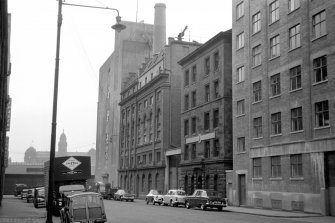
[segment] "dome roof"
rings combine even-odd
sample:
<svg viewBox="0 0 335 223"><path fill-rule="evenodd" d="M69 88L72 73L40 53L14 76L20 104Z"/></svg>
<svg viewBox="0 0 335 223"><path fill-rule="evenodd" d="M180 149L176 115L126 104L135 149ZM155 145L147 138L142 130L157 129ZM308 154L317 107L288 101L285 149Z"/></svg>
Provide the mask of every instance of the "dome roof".
<svg viewBox="0 0 335 223"><path fill-rule="evenodd" d="M97 151L93 148L91 148L88 152L89 155L94 155L96 152Z"/></svg>
<svg viewBox="0 0 335 223"><path fill-rule="evenodd" d="M36 149L35 148L31 146L32 147L30 147L26 150L25 154L36 154Z"/></svg>
<svg viewBox="0 0 335 223"><path fill-rule="evenodd" d="M60 140L65 141L66 141L66 138L67 140L65 133L64 132L64 130L60 136Z"/></svg>

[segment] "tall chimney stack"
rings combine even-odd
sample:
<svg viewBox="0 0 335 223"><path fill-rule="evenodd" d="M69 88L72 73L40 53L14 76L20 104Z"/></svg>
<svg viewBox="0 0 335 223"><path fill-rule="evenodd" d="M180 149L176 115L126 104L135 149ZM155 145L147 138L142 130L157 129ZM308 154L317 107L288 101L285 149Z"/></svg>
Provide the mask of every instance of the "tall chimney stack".
<svg viewBox="0 0 335 223"><path fill-rule="evenodd" d="M153 54L155 54L161 51L165 45L166 43L166 5L163 3L156 3L154 9L155 7L154 27L153 47Z"/></svg>

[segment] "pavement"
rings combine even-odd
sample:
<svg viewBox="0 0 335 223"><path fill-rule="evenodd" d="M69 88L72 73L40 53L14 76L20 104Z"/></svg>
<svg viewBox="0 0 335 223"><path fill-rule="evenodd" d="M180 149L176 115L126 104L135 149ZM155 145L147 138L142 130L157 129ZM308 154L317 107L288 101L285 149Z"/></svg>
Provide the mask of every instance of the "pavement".
<svg viewBox="0 0 335 223"><path fill-rule="evenodd" d="M5 195L2 201L2 205L0 208L0 223L11 223L15 222L26 223L45 223L46 219L46 208L34 208L33 203L27 203L13 196ZM313 222L317 219L317 222L335 222L335 218L327 216L326 217L319 214L308 213L300 212L280 211L254 208L229 206L224 209L224 211L262 216L271 217L287 218L294 219L294 218L299 219L304 218L304 222ZM53 217L53 223L59 223L60 219L57 217Z"/></svg>

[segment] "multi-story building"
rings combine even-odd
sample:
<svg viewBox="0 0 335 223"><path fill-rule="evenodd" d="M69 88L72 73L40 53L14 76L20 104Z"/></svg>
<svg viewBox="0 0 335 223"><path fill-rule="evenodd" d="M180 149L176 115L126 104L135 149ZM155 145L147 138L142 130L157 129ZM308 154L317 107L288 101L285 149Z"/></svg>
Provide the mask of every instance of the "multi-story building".
<svg viewBox="0 0 335 223"><path fill-rule="evenodd" d="M191 42L187 42L176 40L170 37L168 45L163 44L160 52L154 55L151 59L147 59L139 71L139 74L127 83L121 94L120 153L119 177L120 181L119 187L126 188L140 197L146 195L150 189L155 188L162 191L178 187L178 166L180 158L180 99L181 79L182 73L181 68L176 62L197 48L200 44Z"/></svg>
<svg viewBox="0 0 335 223"><path fill-rule="evenodd" d="M231 54L232 34L230 30L219 33L194 51L179 61L183 71L181 91L181 146L180 179L181 185L189 195L196 189L208 189L216 191L225 197L226 191L226 183L225 170L232 170L232 90L231 86L232 70L232 58Z"/></svg>
<svg viewBox="0 0 335 223"><path fill-rule="evenodd" d="M114 187L118 185L118 178L117 173L119 157L119 137L120 109L118 105L120 98L121 86L129 77L129 73L137 71L144 58L151 56L152 48L153 25L149 24L130 22L121 22L126 25L126 29L120 32L115 32L115 50L102 66L99 72L99 94L97 114L96 159L96 181L101 181L105 183L110 183Z"/></svg>
<svg viewBox="0 0 335 223"><path fill-rule="evenodd" d="M286 1L274 0L233 0L233 51L233 122L234 170L231 175L232 190L229 194L233 204L267 208L311 212L335 215L335 161L335 87L335 31L335 2L331 0L315 1L311 0L290 0Z"/></svg>

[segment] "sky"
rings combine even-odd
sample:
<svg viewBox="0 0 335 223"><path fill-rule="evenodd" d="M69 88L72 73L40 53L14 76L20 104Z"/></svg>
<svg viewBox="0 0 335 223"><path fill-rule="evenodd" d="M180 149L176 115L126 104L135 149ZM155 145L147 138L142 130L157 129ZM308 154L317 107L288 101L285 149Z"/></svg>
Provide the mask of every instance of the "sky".
<svg viewBox="0 0 335 223"><path fill-rule="evenodd" d="M8 11L11 15L11 41L10 45L12 69L10 78L9 93L12 99L11 118L9 137L9 156L13 162L23 162L25 150L32 146L38 151L49 151L50 147L55 65L58 1L54 0L9 0L8 5ZM115 31L110 27L115 24L116 11L76 7L63 5L63 20L61 32L57 119L56 150L60 135L64 131L67 137L68 151L86 152L91 148L95 149L99 74L99 69L114 50L114 41ZM232 19L232 0L181 0L123 0L119 1L105 0L66 0L67 3L116 8L120 11L121 20L154 24L154 4L159 3L166 3L166 37L175 37L188 25L184 38L185 41L196 41L204 43L221 31L231 29Z"/></svg>

